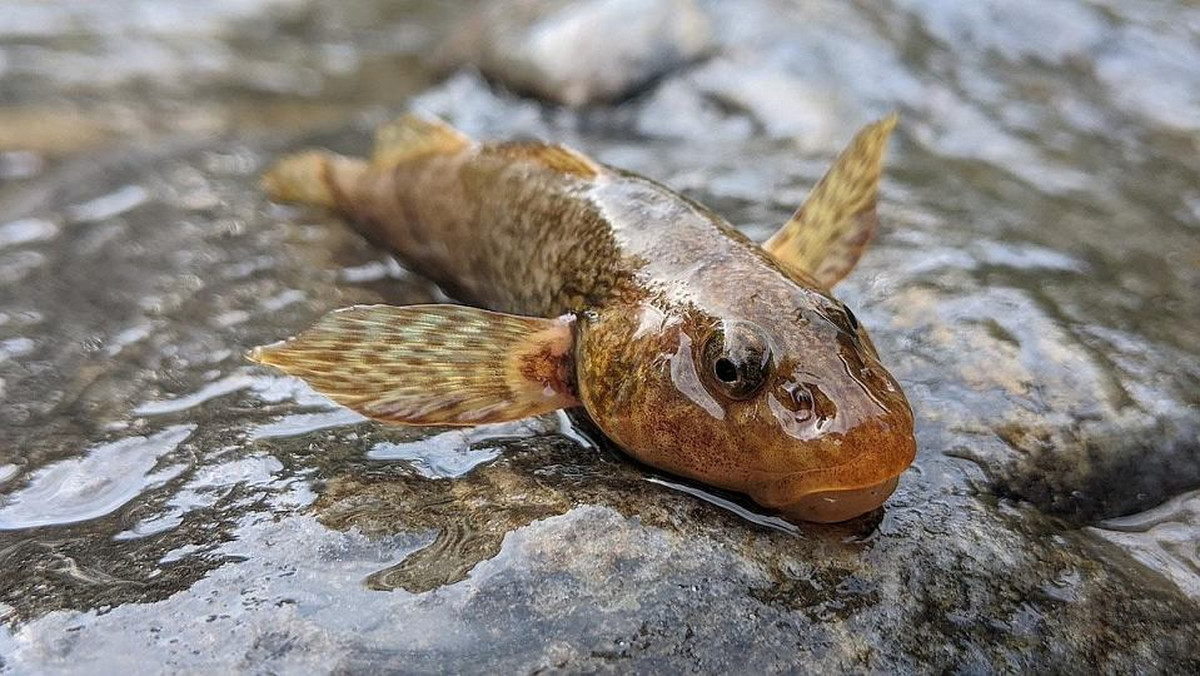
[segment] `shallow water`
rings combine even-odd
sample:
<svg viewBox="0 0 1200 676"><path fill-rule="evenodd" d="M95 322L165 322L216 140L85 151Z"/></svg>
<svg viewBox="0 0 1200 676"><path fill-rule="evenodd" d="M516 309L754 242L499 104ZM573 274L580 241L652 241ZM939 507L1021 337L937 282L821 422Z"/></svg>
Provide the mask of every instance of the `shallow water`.
<svg viewBox="0 0 1200 676"><path fill-rule="evenodd" d="M1189 3L1033 2L975 5L927 0L875 5L714 2L711 56L653 82L624 103L575 113L509 94L467 70L434 84L435 54L464 9L457 4L236 0L195 7L181 2L9 2L0 25L0 554L1 670L15 672L212 669L257 671L628 670L1016 669L1037 666L1178 671L1200 654L1200 343L1200 11ZM269 205L256 189L257 173L282 150L318 143L361 153L376 122L407 104L441 114L478 138L530 135L559 140L688 192L762 240L785 220L857 125L897 108L903 121L889 159L879 240L841 288L909 395L918 419L919 457L884 510L847 525L793 527L738 500L656 474L608 449L583 422L555 416L469 431L384 428L336 407L295 381L244 362L243 350L298 331L326 310L358 302L437 302L442 293L321 214Z"/></svg>

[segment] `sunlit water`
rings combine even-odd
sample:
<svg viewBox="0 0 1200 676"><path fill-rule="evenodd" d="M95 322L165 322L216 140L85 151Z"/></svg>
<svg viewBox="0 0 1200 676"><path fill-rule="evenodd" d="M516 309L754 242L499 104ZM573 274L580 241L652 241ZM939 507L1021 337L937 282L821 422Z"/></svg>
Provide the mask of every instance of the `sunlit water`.
<svg viewBox="0 0 1200 676"><path fill-rule="evenodd" d="M857 125L897 108L903 121L888 162L881 236L839 294L852 304L909 394L918 418L919 458L884 511L843 527L794 527L737 499L653 473L622 458L586 427L559 415L474 430L387 429L337 407L297 382L248 365L243 351L301 329L326 310L357 302L439 302L441 293L322 215L265 204L255 177L282 149L316 141L362 153L371 127L433 79L424 62L461 10L434 3L230 2L6 3L0 25L0 452L1 669L18 672L199 669L441 671L451 662L467 670L721 669L971 667L1100 664L1135 670L1141 653L1182 660L1200 647L1200 524L1197 520L1200 292L1200 11L1187 3L1017 2L989 5L921 0L881 8L827 3L713 3L715 55L655 84L628 102L578 115L509 95L462 71L411 101L482 138L532 135L566 141L607 162L653 176L716 208L760 241L784 221Z"/></svg>

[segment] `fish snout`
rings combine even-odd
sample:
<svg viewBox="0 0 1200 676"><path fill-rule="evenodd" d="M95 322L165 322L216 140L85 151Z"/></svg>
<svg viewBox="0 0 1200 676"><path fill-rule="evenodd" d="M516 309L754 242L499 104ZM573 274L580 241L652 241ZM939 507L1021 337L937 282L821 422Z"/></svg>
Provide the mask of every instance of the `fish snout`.
<svg viewBox="0 0 1200 676"><path fill-rule="evenodd" d="M779 510L789 520L828 523L845 521L869 512L881 506L896 489L901 474L915 460L916 446L911 416L906 410L862 424L842 435L838 441L839 455L848 459L839 464L802 470L765 483L751 493L759 504Z"/></svg>
<svg viewBox="0 0 1200 676"><path fill-rule="evenodd" d="M788 520L822 523L835 523L849 520L872 511L882 505L894 491L899 481L898 475L875 484L857 488L824 490L811 493L803 496L795 502L779 509Z"/></svg>

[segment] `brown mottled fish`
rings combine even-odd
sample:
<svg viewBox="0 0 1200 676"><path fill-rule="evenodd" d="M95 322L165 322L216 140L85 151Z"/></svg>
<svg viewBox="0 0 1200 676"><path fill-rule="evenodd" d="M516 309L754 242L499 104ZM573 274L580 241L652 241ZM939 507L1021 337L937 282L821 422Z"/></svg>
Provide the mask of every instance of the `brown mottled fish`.
<svg viewBox="0 0 1200 676"><path fill-rule="evenodd" d="M853 314L828 291L855 266L876 226L875 206L883 153L896 119L893 115L862 130L787 225L760 247L711 211L647 178L604 165L566 147L526 142L480 144L438 121L409 115L382 129L370 161L313 150L284 158L264 179L272 199L327 207L348 216L366 236L387 247L454 297L471 305L361 306L335 311L295 338L253 351L251 358L302 378L335 401L376 420L407 425L478 425L581 406L603 432L635 458L663 470L741 493L793 520L840 521L871 511L885 501L916 454L909 403Z"/></svg>

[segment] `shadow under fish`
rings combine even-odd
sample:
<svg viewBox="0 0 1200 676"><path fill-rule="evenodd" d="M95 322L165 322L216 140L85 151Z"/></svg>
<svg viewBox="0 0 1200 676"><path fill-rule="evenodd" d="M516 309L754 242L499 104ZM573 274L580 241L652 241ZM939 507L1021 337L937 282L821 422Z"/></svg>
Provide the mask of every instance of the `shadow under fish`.
<svg viewBox="0 0 1200 676"><path fill-rule="evenodd" d="M431 533L432 541L397 562L366 577L367 588L388 591L398 589L419 594L465 580L477 565L498 555L508 534L543 519L559 516L584 505L605 507L648 526L692 534L737 533L750 538L767 537L778 541L778 547L751 547L765 568L779 567L775 559L807 546L801 541L816 537L827 546L851 546L854 541L866 538L877 527L882 510L842 524L807 533L759 512L734 495L708 489L683 480L670 480L651 469L626 461L618 449L600 438L598 445L582 452L577 440L558 434L543 434L530 437L480 440L481 445L502 444L503 454L455 477L432 478L416 471L368 473L344 464L325 484L313 508L321 523L337 530L355 529L372 538L406 533ZM721 522L754 525L749 528L719 528Z"/></svg>

